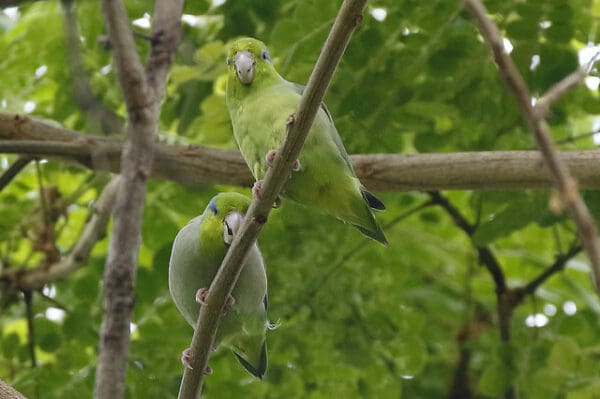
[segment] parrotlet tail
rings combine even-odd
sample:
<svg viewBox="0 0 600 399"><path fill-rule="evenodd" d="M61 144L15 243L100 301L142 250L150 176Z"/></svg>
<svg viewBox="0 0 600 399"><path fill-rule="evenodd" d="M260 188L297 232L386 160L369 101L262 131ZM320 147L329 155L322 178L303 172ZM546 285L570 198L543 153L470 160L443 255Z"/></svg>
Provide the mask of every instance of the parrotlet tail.
<svg viewBox="0 0 600 399"><path fill-rule="evenodd" d="M249 356L245 357L241 354L234 350L233 352L242 366L249 372L257 378L262 379L266 371L267 367L267 357L266 342L263 342L261 349L259 353L255 354L254 359L251 360Z"/></svg>
<svg viewBox="0 0 600 399"><path fill-rule="evenodd" d="M382 201L378 199L375 195L363 188L361 188L361 193L366 204L366 212L368 216L369 223L369 227L361 226L353 223L354 226L364 235L381 243L386 246L388 246L388 241L381 227L375 218L371 209L379 210L381 211L386 209Z"/></svg>

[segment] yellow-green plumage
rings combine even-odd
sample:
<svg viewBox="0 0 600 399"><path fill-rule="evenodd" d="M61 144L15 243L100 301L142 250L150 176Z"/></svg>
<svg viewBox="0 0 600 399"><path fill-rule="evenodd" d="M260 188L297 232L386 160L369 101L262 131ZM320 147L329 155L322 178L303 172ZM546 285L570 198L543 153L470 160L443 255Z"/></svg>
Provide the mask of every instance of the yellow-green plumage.
<svg viewBox="0 0 600 399"><path fill-rule="evenodd" d="M213 198L202 215L193 219L179 231L174 241L169 266L169 289L176 306L190 325L194 328L201 307L195 300L197 289L209 287L220 266L228 248L224 238L228 228L233 229L231 236L236 232L239 225L233 226L225 225L228 220L238 223L250 205L250 199L238 193L221 193ZM266 370L267 362L265 335L267 327L267 282L264 263L258 246L254 244L251 248L237 282L232 292L235 302L221 318L215 344L230 348L245 368L255 376L262 378Z"/></svg>
<svg viewBox="0 0 600 399"><path fill-rule="evenodd" d="M236 41L231 47L228 54L229 69L227 87L227 104L231 118L235 137L242 154L257 181L263 178L268 166L265 157L268 151L279 147L285 131L287 118L296 111L302 92L302 87L282 78L273 67L265 45L256 39L244 38ZM387 240L371 209L385 209L384 205L363 187L354 172L329 112L324 105L318 111L299 158L301 169L293 173L281 194L302 204L318 208L356 227L365 235L386 244ZM237 60L241 53L248 60L247 54L253 59L253 76L243 83L238 70Z"/></svg>

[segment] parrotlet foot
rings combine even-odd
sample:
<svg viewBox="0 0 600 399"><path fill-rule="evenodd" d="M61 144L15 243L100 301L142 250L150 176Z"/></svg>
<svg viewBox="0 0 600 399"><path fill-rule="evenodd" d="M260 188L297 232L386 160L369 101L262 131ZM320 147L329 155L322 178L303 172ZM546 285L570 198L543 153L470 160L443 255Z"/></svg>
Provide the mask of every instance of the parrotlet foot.
<svg viewBox="0 0 600 399"><path fill-rule="evenodd" d="M187 368L191 370L193 369L190 362L191 360L191 348L186 348L186 349L182 351L181 360L182 364ZM211 375L213 372L212 368L208 365L204 370L203 374L207 375Z"/></svg>
<svg viewBox="0 0 600 399"><path fill-rule="evenodd" d="M272 167L274 159L275 159L277 152L276 150L272 149L267 152L267 153L265 157L268 167ZM300 160L296 159L293 164L292 169L295 172L299 171L301 168Z"/></svg>
<svg viewBox="0 0 600 399"><path fill-rule="evenodd" d="M206 305L206 298L208 294L208 288L203 287L205 288L200 288L196 293L195 299L198 304L202 305ZM235 304L235 298L231 295L229 295L226 300L223 310L225 312L229 311L234 304Z"/></svg>

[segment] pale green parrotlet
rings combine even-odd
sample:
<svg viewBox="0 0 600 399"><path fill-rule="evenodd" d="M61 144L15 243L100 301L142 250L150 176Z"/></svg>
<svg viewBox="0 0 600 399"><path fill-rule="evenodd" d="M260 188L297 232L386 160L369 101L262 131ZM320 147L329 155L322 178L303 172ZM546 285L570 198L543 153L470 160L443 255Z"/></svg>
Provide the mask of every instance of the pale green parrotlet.
<svg viewBox="0 0 600 399"><path fill-rule="evenodd" d="M286 124L294 120L288 118L296 112L304 87L288 81L279 75L272 64L268 50L262 42L252 38L243 38L234 42L228 52L228 74L226 100L232 123L235 138L243 156L255 179L260 182L276 155L274 150L278 148L286 130ZM323 103L317 114L290 179L285 185L281 194L302 204L317 208L355 226L363 234L382 243L388 244L384 233L374 216L372 209L385 210L384 204L364 188L356 176L328 109ZM255 184L254 195L259 192Z"/></svg>
<svg viewBox="0 0 600 399"><path fill-rule="evenodd" d="M218 270L228 249L240 227L245 213L251 202L249 198L237 193L230 192L218 194L210 201L203 214L193 219L179 231L174 241L169 266L169 289L176 306L190 325L195 328L200 308L208 289ZM249 252L240 275L226 306L226 310L221 318L214 346L222 345L231 349L244 367L256 377L262 378L267 368L266 331L269 325L267 319L267 279L263 257L255 242ZM182 362L189 367L189 349L183 352Z"/></svg>

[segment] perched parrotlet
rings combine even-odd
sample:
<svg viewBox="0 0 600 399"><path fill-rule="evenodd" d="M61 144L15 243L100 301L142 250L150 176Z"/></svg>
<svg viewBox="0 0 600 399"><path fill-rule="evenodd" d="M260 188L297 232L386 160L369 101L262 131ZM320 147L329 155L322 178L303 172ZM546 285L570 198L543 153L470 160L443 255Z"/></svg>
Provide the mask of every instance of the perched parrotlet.
<svg viewBox="0 0 600 399"><path fill-rule="evenodd" d="M201 304L224 258L227 251L242 223L243 217L251 202L250 198L238 193L228 192L218 194L210 201L203 214L193 219L179 231L173 243L169 266L169 289L176 306L190 325L195 328ZM221 318L214 346L222 345L231 349L243 366L256 377L262 378L267 368L266 331L269 325L267 319L267 280L264 262L258 246L255 242L249 252L238 280L226 305L226 310ZM182 362L189 367L189 348L182 354Z"/></svg>
<svg viewBox="0 0 600 399"><path fill-rule="evenodd" d="M234 135L243 157L256 180L260 181L264 176L268 167L276 155L274 150L279 147L288 123L294 120L289 118L296 111L304 88L283 78L274 68L267 48L261 41L251 38L241 38L230 46L227 59L228 73L226 100L232 123ZM355 226L363 234L386 245L387 241L383 231L374 216L372 209L385 210L384 204L364 188L356 176L328 109L322 104L313 123L291 177L284 187L281 194L299 203L317 208Z"/></svg>

